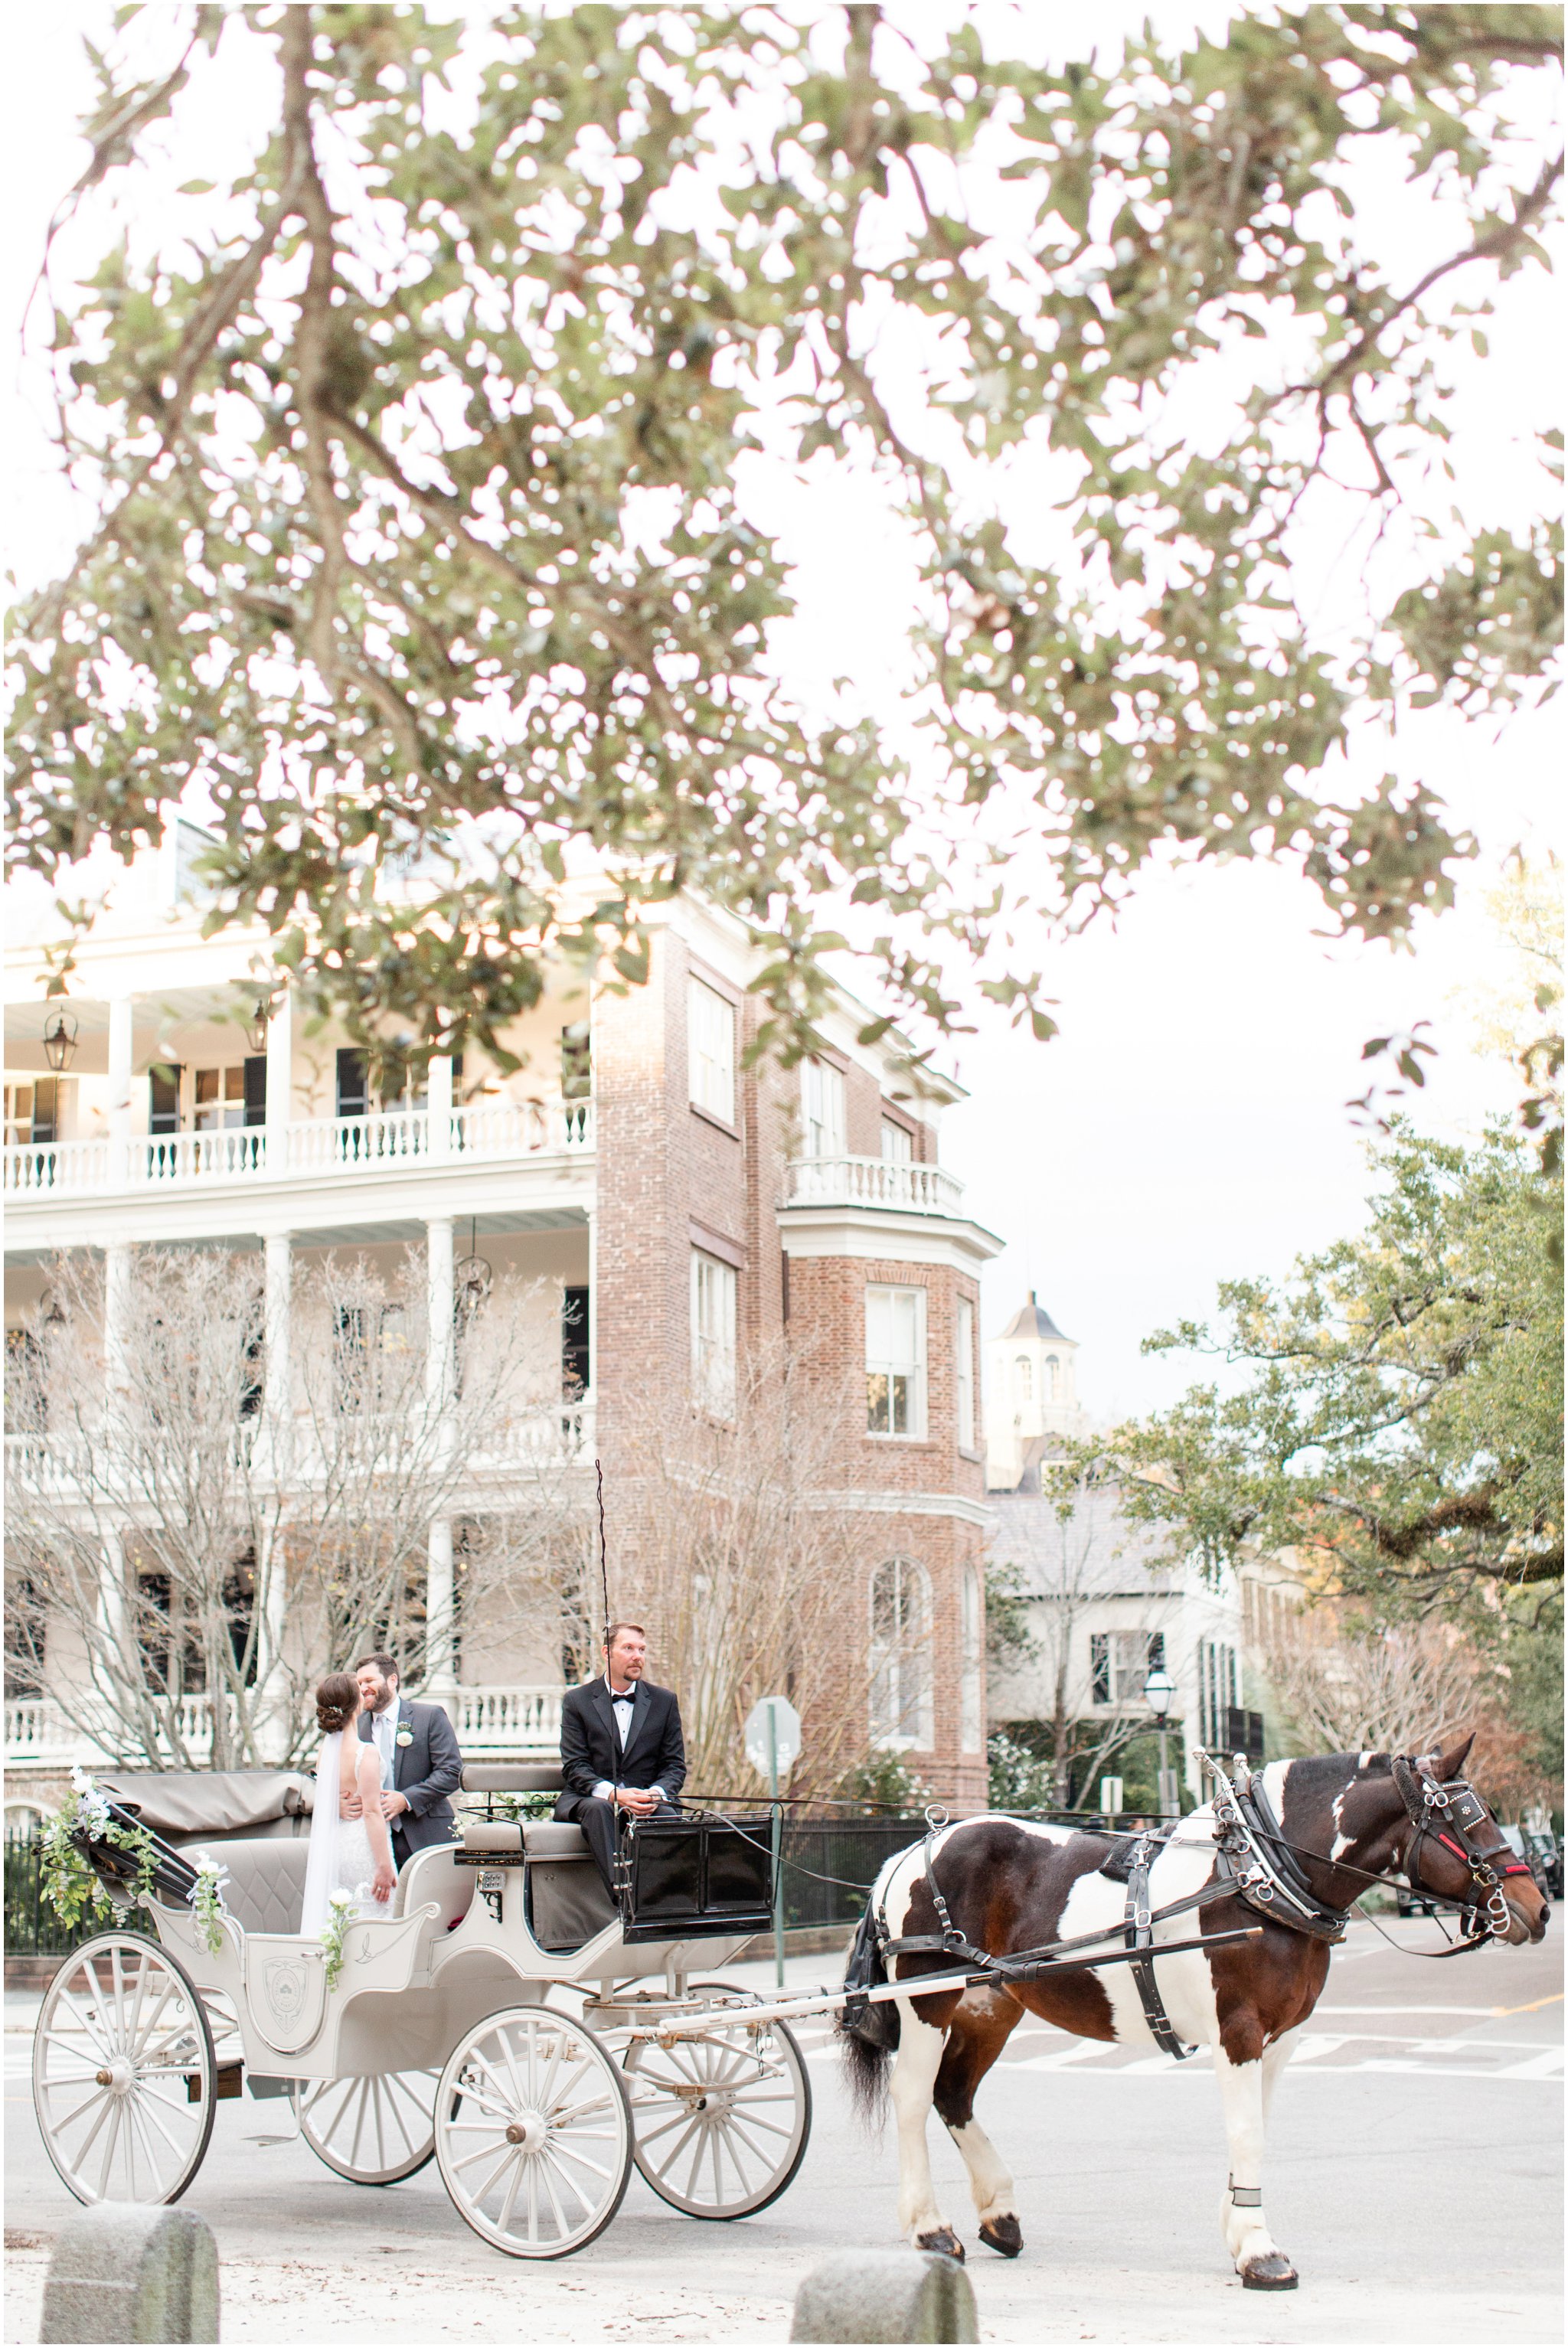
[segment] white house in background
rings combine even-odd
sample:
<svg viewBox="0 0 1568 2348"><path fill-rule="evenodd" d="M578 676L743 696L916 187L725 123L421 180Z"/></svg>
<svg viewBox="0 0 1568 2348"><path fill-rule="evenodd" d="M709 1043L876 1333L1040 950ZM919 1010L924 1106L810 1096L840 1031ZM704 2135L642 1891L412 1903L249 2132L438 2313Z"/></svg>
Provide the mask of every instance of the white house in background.
<svg viewBox="0 0 1568 2348"><path fill-rule="evenodd" d="M1032 1291L1027 1303L987 1349L992 1381L985 1411L987 1497L995 1519L988 1570L1015 1569L1037 1652L1031 1663L991 1675L990 1715L993 1725L1053 1720L1060 1679L1069 1716L1107 1727L1131 1718L1154 1725L1141 1692L1149 1669L1160 1662L1176 1684L1170 1712L1172 1760L1195 1799L1202 1797L1193 1749L1261 1749L1261 1721L1243 1706L1244 1634L1242 1590L1228 1570L1213 1580L1172 1551L1164 1529L1129 1519L1115 1483L1090 1484L1076 1499L1065 1520L1041 1480L1068 1443L1090 1432L1090 1415L1078 1404L1075 1341L1063 1335Z"/></svg>
<svg viewBox="0 0 1568 2348"><path fill-rule="evenodd" d="M760 1023L763 947L739 920L690 895L649 913L649 982L630 991L593 983L565 963L505 1032L512 1068L480 1051L432 1059L423 1078L377 1072L351 1036L304 1015L260 924L204 934L200 831L181 818L122 874L77 953L63 1001L44 994L63 930L51 891L14 885L5 967L5 1199L7 1343L23 1343L57 1251L99 1251L105 1259L106 1354L118 1359L132 1251L148 1243L253 1253L264 1307L263 1457L303 1479L311 1447L294 1438L301 1306L335 1250L390 1268L418 1250L429 1291L427 1392L451 1392L457 1315L470 1278L526 1282L561 1377L548 1467L590 1504L597 1454L612 1496L655 1410L724 1414L742 1348L792 1344L842 1405L842 1495L863 1526L863 1601L844 1631L865 1658L867 1744L904 1750L942 1800L974 1808L985 1803L984 1478L977 1416L979 1268L1003 1243L969 1220L959 1183L938 1164L938 1117L962 1089L938 1076L910 1095L900 1036L864 1042L865 1008L838 996L821 1012L820 1055L793 1070L747 1056ZM563 1662L559 1616L463 1622L454 1542L490 1509L536 1503L540 1455L526 1446L427 1529L428 1691L449 1704L470 1756L549 1752L556 1746ZM5 1734L12 1797L46 1789L87 1748L62 1713L46 1665L7 1694ZM7 1456L20 1477L53 1475L46 1438L8 1435ZM287 1584L277 1573L263 1610L269 1653L287 1651ZM115 1644L124 1558L105 1570L103 1646ZM182 1734L211 1744L211 1701L197 1693Z"/></svg>
<svg viewBox="0 0 1568 2348"><path fill-rule="evenodd" d="M988 1348L989 1380L985 1413L988 1489L1019 1490L1044 1457L1089 1433L1089 1418L1078 1401L1076 1369L1077 1341L1064 1335L1031 1290L1027 1303Z"/></svg>

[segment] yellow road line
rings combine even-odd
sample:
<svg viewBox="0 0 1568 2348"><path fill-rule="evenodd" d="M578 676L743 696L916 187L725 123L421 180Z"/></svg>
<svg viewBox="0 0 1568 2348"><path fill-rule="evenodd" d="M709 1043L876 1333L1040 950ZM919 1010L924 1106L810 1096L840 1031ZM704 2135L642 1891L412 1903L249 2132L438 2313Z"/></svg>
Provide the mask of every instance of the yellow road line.
<svg viewBox="0 0 1568 2348"><path fill-rule="evenodd" d="M1528 2003L1511 2007L1494 2007L1491 2009L1491 2015L1495 2018L1537 2011L1555 2003L1563 2002L1564 1993L1560 1992Z"/></svg>

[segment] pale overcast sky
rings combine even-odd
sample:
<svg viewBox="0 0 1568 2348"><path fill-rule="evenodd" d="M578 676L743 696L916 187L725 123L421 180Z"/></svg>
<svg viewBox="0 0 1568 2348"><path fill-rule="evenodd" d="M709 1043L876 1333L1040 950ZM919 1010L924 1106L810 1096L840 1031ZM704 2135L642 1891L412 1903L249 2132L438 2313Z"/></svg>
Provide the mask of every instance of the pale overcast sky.
<svg viewBox="0 0 1568 2348"><path fill-rule="evenodd" d="M1284 1272L1294 1256L1357 1224L1367 1189L1363 1138L1344 1105L1367 1083L1358 1056L1364 1039L1429 1019L1441 1055L1416 1113L1432 1129L1460 1135L1513 1101L1509 1072L1473 1053L1464 1000L1497 973L1497 950L1480 899L1515 843L1546 847L1562 746L1551 714L1516 718L1503 732L1436 712L1360 748L1352 767L1422 776L1483 842L1455 914L1421 922L1413 954L1325 942L1316 892L1280 870L1162 870L1118 922L1059 948L1047 965L1064 1033L1049 1046L1024 1040L986 1005L953 1056L973 1099L948 1120L944 1155L967 1186L970 1210L1009 1243L985 1277L985 1334L998 1331L1031 1285L1081 1349L1079 1395L1100 1420L1150 1406L1176 1392L1195 1366L1142 1360L1139 1343L1154 1326L1208 1310L1217 1280L1235 1272ZM74 123L91 89L79 35L105 38L111 12L98 0L67 0L48 12L14 11L6 20L8 234L1 264L12 344L52 205L86 156ZM801 611L786 659L805 689L841 667L849 643L874 674L882 639L894 653L906 598L903 561L870 509L856 513L782 483L758 481L755 505L799 562ZM1550 413L1557 320L1536 274L1502 289L1489 361L1465 376L1455 453L1461 495L1504 481L1521 429ZM27 582L49 574L69 558L70 506L52 482L33 388L16 393L15 366L6 372L10 565ZM1097 25L1151 14L1160 27L1219 26L1224 9L1102 9ZM224 125L207 121L203 142L222 152ZM181 177L211 163L191 149Z"/></svg>

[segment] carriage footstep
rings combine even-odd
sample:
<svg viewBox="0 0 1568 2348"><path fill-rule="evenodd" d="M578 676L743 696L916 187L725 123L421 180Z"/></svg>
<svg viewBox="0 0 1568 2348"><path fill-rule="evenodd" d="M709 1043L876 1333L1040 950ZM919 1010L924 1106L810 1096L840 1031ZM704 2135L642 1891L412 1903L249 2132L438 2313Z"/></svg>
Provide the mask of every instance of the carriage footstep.
<svg viewBox="0 0 1568 2348"><path fill-rule="evenodd" d="M944 2227L915 2237L914 2246L917 2250L936 2252L948 2256L961 2265L965 2262L965 2254L963 2243L950 2229Z"/></svg>
<svg viewBox="0 0 1568 2348"><path fill-rule="evenodd" d="M1000 2217L982 2221L979 2230L980 2240L987 2246L1010 2260L1020 2254L1023 2243L1020 2221L1015 2214L1008 2213Z"/></svg>
<svg viewBox="0 0 1568 2348"><path fill-rule="evenodd" d="M1240 2271L1243 2288L1263 2291L1284 2291L1296 2289L1299 2275L1286 2256L1277 2251L1250 2259Z"/></svg>

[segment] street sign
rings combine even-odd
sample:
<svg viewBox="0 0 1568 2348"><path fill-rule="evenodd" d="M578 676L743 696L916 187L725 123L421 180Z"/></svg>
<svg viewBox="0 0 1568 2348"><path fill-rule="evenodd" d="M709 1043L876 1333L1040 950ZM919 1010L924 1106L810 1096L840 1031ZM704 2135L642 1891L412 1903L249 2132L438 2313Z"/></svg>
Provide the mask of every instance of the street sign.
<svg viewBox="0 0 1568 2348"><path fill-rule="evenodd" d="M1123 1808L1123 1781L1119 1776L1103 1776L1099 1781L1100 1807L1101 1814L1109 1817L1120 1816Z"/></svg>
<svg viewBox="0 0 1568 2348"><path fill-rule="evenodd" d="M800 1754L802 1736L800 1719L793 1705L784 1696L773 1695L760 1698L748 1715L744 1728L744 1745L748 1760L764 1778L786 1776Z"/></svg>

